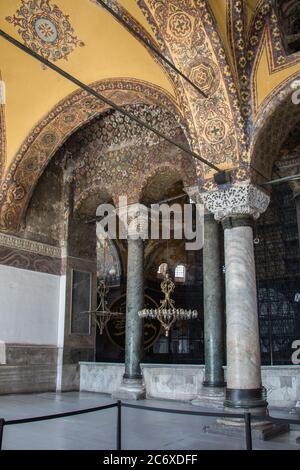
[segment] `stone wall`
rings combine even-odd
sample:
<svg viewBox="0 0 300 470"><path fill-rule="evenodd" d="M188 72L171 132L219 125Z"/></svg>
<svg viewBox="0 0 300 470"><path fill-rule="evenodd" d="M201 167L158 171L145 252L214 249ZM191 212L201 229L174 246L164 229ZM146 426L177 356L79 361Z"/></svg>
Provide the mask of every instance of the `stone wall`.
<svg viewBox="0 0 300 470"><path fill-rule="evenodd" d="M202 384L204 377L204 365L171 365L143 364L142 368L146 389L147 397L152 398L186 401L196 398L202 388ZM262 372L263 384L267 390L269 407L293 407L300 398L300 366L262 366ZM112 394L120 385L124 368L124 364L100 363L90 363L82 362L80 365L80 390Z"/></svg>
<svg viewBox="0 0 300 470"><path fill-rule="evenodd" d="M6 355L6 365L0 365L0 394L21 393L55 391L56 387L57 359L57 346L24 344L15 344L5 343Z"/></svg>

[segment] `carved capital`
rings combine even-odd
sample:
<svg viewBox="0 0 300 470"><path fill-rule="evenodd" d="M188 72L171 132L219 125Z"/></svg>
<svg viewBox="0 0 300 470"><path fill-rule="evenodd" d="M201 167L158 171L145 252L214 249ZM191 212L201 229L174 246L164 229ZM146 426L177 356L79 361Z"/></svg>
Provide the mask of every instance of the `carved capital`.
<svg viewBox="0 0 300 470"><path fill-rule="evenodd" d="M224 218L244 215L246 216L250 216L256 219L267 209L270 201L270 197L266 192L250 183L241 184L210 192L201 192L201 198L206 208L214 214L216 220L223 220Z"/></svg>
<svg viewBox="0 0 300 470"><path fill-rule="evenodd" d="M193 185L195 186L185 187L184 190L190 198L195 204L203 204L200 194L199 188L198 185Z"/></svg>
<svg viewBox="0 0 300 470"><path fill-rule="evenodd" d="M123 206L118 208L118 213L120 221L121 226L122 234L124 238L140 239L146 239L148 236L148 230L149 216L147 207L139 203L135 203L127 206Z"/></svg>
<svg viewBox="0 0 300 470"><path fill-rule="evenodd" d="M293 195L295 199L299 197L300 197L300 180L290 181L289 185L293 192Z"/></svg>

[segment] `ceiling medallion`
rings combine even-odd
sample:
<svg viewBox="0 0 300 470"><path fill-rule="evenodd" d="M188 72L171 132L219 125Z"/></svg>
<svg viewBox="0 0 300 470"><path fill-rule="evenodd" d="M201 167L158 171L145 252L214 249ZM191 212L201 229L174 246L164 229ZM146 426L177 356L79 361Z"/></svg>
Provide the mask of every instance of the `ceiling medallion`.
<svg viewBox="0 0 300 470"><path fill-rule="evenodd" d="M210 120L206 123L205 130L205 135L208 141L213 144L216 144L223 141L226 135L226 128L224 122L217 118Z"/></svg>
<svg viewBox="0 0 300 470"><path fill-rule="evenodd" d="M161 284L161 289L165 297L160 303L161 304L158 308L152 309L145 308L137 313L142 318L148 318L157 319L161 324L165 331L165 336L168 337L170 329L177 320L189 320L197 318L198 314L197 310L178 308L175 307L175 301L171 299L171 295L175 288L175 285L167 272L164 279Z"/></svg>
<svg viewBox="0 0 300 470"><path fill-rule="evenodd" d="M15 15L7 17L6 20L17 28L26 46L33 50L47 60L55 62L60 59L68 59L68 55L78 46L83 47L84 43L78 39L72 26L69 21L69 16L64 14L57 5L51 4L50 0L21 0L21 4Z"/></svg>
<svg viewBox="0 0 300 470"><path fill-rule="evenodd" d="M216 64L210 59L206 58L202 58L200 63L195 63L192 67L190 75L190 79L205 93L210 97L215 94L219 87L220 81L220 76L218 68Z"/></svg>

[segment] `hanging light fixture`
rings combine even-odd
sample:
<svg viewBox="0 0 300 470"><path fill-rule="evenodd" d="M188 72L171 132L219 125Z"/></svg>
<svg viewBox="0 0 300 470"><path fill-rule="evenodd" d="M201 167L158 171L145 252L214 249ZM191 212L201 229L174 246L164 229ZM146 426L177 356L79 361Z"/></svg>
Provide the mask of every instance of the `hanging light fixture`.
<svg viewBox="0 0 300 470"><path fill-rule="evenodd" d="M148 309L146 308L138 312L139 317L144 318L148 318L157 319L161 324L165 331L165 336L168 337L170 329L177 320L189 320L194 319L198 317L198 311L189 309L177 308L175 306L175 301L171 299L171 295L175 289L175 285L168 273L166 273L165 278L161 283L160 287L165 297L164 299L160 301L160 307L153 309Z"/></svg>
<svg viewBox="0 0 300 470"><path fill-rule="evenodd" d="M106 325L113 317L121 316L124 314L120 312L113 312L109 309L106 298L109 291L109 288L104 280L98 280L97 292L100 300L96 310L92 310L81 312L89 314L98 327L100 335L102 335Z"/></svg>
<svg viewBox="0 0 300 470"><path fill-rule="evenodd" d="M110 320L114 317L122 316L124 314L120 312L113 312L109 309L107 299L107 295L109 291L109 288L107 284L106 279L113 278L116 273L114 266L107 270L106 262L106 258L107 240L99 235L99 250L102 244L103 258L103 269L102 274L100 279L100 272L97 273L97 293L99 298L99 302L96 310L91 310L84 312L90 315L92 319L95 323L99 330L100 335L102 335L107 324Z"/></svg>

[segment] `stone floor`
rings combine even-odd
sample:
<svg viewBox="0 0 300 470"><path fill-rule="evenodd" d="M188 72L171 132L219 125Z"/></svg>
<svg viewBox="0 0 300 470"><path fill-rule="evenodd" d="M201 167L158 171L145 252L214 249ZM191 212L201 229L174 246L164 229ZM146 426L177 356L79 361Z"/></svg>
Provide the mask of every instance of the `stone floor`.
<svg viewBox="0 0 300 470"><path fill-rule="evenodd" d="M203 427L214 422L215 418L166 414L156 412L122 408L123 434L122 440L123 449L134 450L140 449L147 450L191 450L244 449L244 437L239 439L205 433ZM116 437L116 409L109 409L101 412L49 421L9 426L4 429L3 449L50 449L111 450L115 449ZM81 392L59 394L49 393L26 395L16 395L0 396L0 417L7 419L14 419L68 411L111 403L111 397L100 394ZM266 442L254 441L254 448L279 450L284 449L300 450L300 444L296 444L296 438L300 436L300 426L298 431L294 431ZM184 409L197 409L192 405L167 401L148 400L137 403L161 407Z"/></svg>

